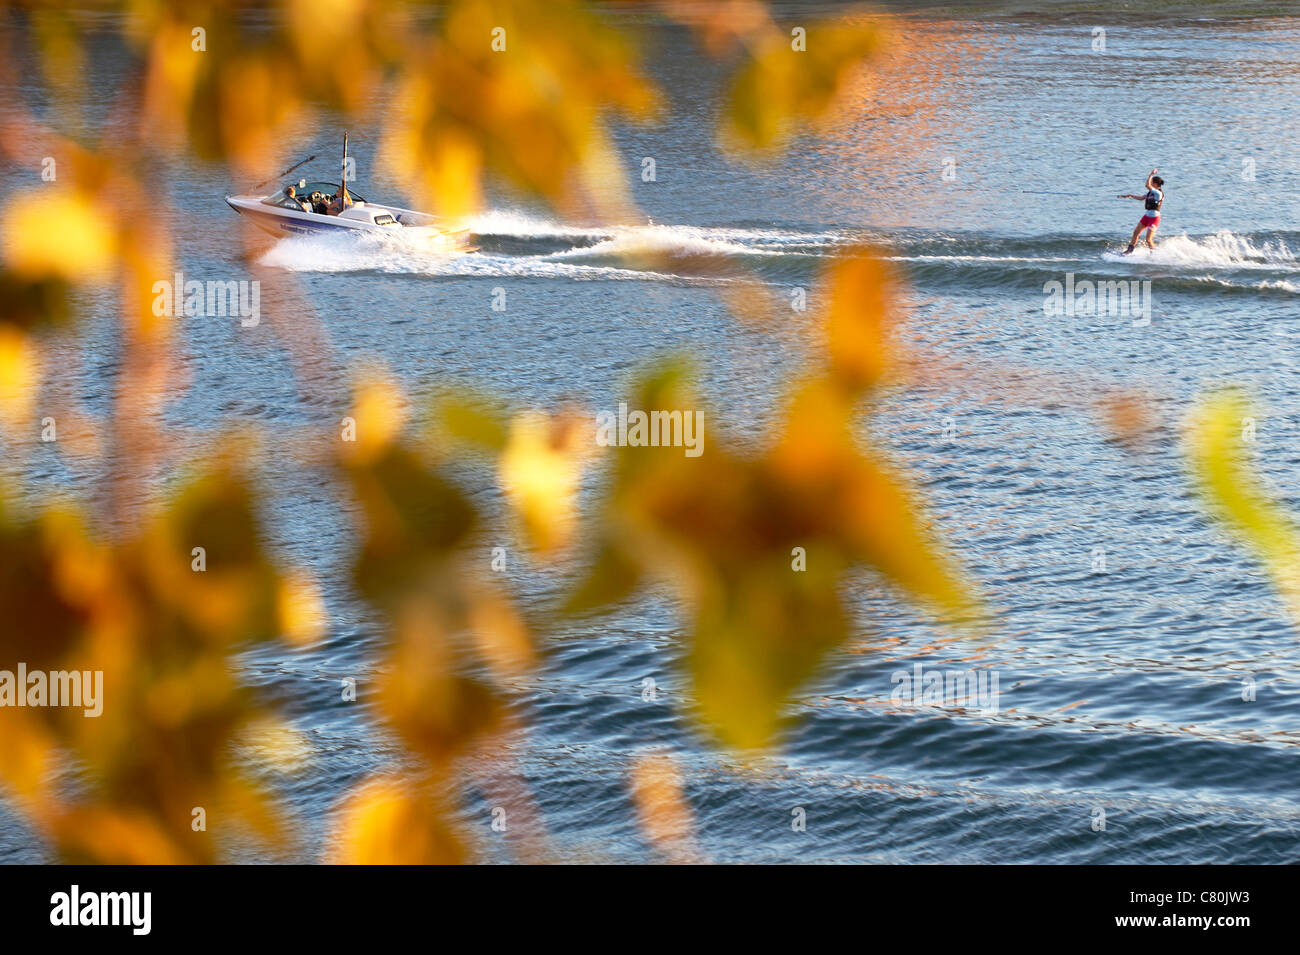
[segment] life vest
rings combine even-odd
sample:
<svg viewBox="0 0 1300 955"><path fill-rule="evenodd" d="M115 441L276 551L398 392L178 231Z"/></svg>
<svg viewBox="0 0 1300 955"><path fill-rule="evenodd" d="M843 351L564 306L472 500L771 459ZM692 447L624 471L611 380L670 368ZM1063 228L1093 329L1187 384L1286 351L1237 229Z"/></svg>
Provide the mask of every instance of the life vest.
<svg viewBox="0 0 1300 955"><path fill-rule="evenodd" d="M1155 217L1159 216L1160 205L1163 200L1163 192L1153 187L1146 193L1145 200L1145 209L1150 216Z"/></svg>

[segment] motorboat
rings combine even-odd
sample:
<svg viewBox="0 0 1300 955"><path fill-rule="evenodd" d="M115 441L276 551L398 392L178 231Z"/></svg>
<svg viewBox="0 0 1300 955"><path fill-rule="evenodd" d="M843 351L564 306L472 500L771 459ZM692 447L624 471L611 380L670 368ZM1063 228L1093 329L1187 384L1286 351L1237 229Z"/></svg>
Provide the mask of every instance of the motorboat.
<svg viewBox="0 0 1300 955"><path fill-rule="evenodd" d="M225 200L230 207L270 234L283 237L347 231L358 232L401 233L407 230L421 230L418 236L439 246L467 251L469 229L449 229L436 216L395 206L371 202L358 195L344 182L310 181L304 178L289 183L269 194L246 194L226 196ZM281 178L317 157L313 156L282 172ZM344 156L346 166L346 136Z"/></svg>
<svg viewBox="0 0 1300 955"><path fill-rule="evenodd" d="M370 202L349 190L351 204L336 213L326 210L338 190L338 184L303 180L293 184L295 196L288 195L287 187L267 195L243 195L227 196L225 200L230 207L270 234L281 236L313 234L343 230L373 232L381 232L414 228L430 230L449 236L468 233L467 229L451 230L440 228L438 219L431 215L394 206Z"/></svg>

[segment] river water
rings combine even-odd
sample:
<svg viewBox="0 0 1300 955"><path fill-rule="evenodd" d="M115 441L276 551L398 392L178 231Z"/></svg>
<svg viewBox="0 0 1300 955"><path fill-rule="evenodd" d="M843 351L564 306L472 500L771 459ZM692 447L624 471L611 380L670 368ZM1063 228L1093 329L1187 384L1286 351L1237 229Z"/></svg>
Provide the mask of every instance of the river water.
<svg viewBox="0 0 1300 955"><path fill-rule="evenodd" d="M798 139L782 159L754 167L720 153L713 132L724 76L681 31L630 13L674 107L663 125L616 133L646 225L605 227L567 221L502 194L474 223L481 251L448 258L392 241L345 237L260 240L250 265L221 196L242 189L213 167L176 164L165 173L180 266L190 278L268 276L261 307L307 297L331 349L305 381L270 328L208 318L183 322L187 386L167 411L177 428L207 430L236 419L268 429L337 420L347 406L346 369L365 355L379 356L415 397L446 381L472 382L522 407L574 399L593 409L618 407L636 370L665 352L692 354L708 405L733 434L760 434L804 359L798 325L761 331L733 320L719 295L731 271L747 269L780 291L811 286L832 255L864 241L882 245L906 278L904 339L919 358L912 378L879 411L872 432L915 477L936 521L995 615L988 634L956 637L865 576L850 588L862 631L802 694L792 735L766 760L744 765L704 744L683 716L679 610L662 594L554 635L543 670L516 686L525 729L509 762L535 799L554 851L572 859L649 860L628 789L628 767L648 747L678 754L702 854L721 862L1293 862L1300 859L1300 642L1260 569L1208 522L1190 492L1178 440L1182 418L1199 394L1232 382L1255 398L1256 463L1282 499L1300 498L1300 399L1293 385L1300 348L1300 229L1296 229L1300 21L1042 17L910 22L875 91L863 91L831 129ZM269 544L322 580L332 622L327 640L308 651L261 648L244 656L245 675L289 716L311 748L305 768L276 783L301 827L304 860L322 856L331 809L352 784L401 757L358 706L338 702L339 680L373 674L378 623L348 587L349 516L329 483L285 454L264 464ZM996 706L890 699L918 663L926 671L979 671L998 680ZM1147 306L1123 312L1048 314L1052 282L1136 281ZM107 409L117 357L111 312L91 317L76 391L94 411ZM1141 208L1127 199L1156 165L1168 183L1157 251L1119 256ZM1134 393L1158 426L1137 448L1113 440L1102 409L1119 393ZM508 575L524 606L545 607L564 578L514 560ZM484 859L505 858L484 797L470 789L464 818ZM45 853L13 816L0 816L0 859L31 861ZM372 169L376 137L356 136L360 193L382 200L393 188ZM75 486L51 454L37 453L24 480ZM122 59L105 40L92 62L107 91L121 75ZM639 269L626 253L661 253L692 268ZM302 142L301 154L336 148L332 128ZM638 181L644 156L656 158L657 181ZM470 490L486 508L497 502L487 482ZM642 701L645 678L659 685L658 700ZM491 310L495 288L506 290L506 311Z"/></svg>

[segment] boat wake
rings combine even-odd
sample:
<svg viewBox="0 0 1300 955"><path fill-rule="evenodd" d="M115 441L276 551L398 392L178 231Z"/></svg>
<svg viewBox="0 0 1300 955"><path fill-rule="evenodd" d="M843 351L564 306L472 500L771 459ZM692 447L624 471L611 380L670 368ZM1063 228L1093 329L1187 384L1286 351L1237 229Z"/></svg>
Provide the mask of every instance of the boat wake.
<svg viewBox="0 0 1300 955"><path fill-rule="evenodd" d="M364 272L433 276L565 278L583 280L674 280L694 282L726 282L751 274L759 264L765 278L779 281L795 267L795 260L804 259L803 271L849 240L845 234L647 224L643 226L583 227L566 225L509 212L488 212L468 224L477 252L446 251L411 229L402 232L326 234L284 238L263 255L259 264L299 272Z"/></svg>
<svg viewBox="0 0 1300 955"><path fill-rule="evenodd" d="M449 251L421 230L313 235L282 239L259 260L264 265L298 272L387 274L434 277L496 277L612 281L662 281L691 284L723 284L755 276L775 284L813 281L827 258L861 243L883 247L916 287L972 289L1037 288L1068 273L1135 278L1156 277L1169 290L1291 296L1300 292L1300 236L1289 234L1243 235L1225 231L1205 236L1165 236L1154 251L1141 248L1126 256L1112 237L1067 235L1027 237L912 232L888 235L851 229L815 231L654 224L606 227L575 226L508 211L487 212L468 223L476 252Z"/></svg>
<svg viewBox="0 0 1300 955"><path fill-rule="evenodd" d="M1241 235L1225 230L1211 235L1196 237L1185 235L1174 236L1158 242L1154 250L1140 246L1126 256L1119 247L1102 254L1103 261L1122 265L1136 272L1150 272L1164 284L1192 291L1200 290L1272 296L1288 296L1300 294L1300 260L1284 237Z"/></svg>
<svg viewBox="0 0 1300 955"><path fill-rule="evenodd" d="M1284 240L1262 238L1257 242L1249 236L1243 236L1224 230L1209 236L1195 237L1184 235L1158 240L1154 251L1140 245L1128 256L1122 255L1122 247L1107 251L1102 257L1108 262L1154 264L1178 268L1252 269L1300 272L1300 261Z"/></svg>
<svg viewBox="0 0 1300 955"><path fill-rule="evenodd" d="M1045 282L1064 281L1066 274L1103 279L1153 279L1163 290L1189 293L1271 296L1300 295L1300 234L1238 234L1226 230L1203 236L1178 235L1161 238L1153 251L1140 247L1127 256L1113 237L1065 235L1033 237L998 237L975 235L915 235L894 240L889 257L901 264L917 287L976 289L1043 289Z"/></svg>

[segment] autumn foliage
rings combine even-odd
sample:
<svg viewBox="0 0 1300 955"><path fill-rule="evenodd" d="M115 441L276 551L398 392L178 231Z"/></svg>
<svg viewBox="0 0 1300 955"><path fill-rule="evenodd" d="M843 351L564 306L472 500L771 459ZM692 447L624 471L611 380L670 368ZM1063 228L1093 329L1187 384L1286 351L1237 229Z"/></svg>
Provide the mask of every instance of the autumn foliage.
<svg viewBox="0 0 1300 955"><path fill-rule="evenodd" d="M248 766L291 764L302 756L292 728L242 686L234 655L253 641L311 642L330 628L318 582L266 554L247 460L257 455L257 434L234 433L225 452L179 460L160 411L176 381L173 322L149 309L151 283L172 273L172 242L159 218L141 216L151 164L177 152L224 164L240 179L276 168L293 125L323 103L356 120L389 96L379 154L417 200L453 218L474 212L491 180L545 200L561 214L619 221L636 214L607 124L613 119L654 122L666 97L639 63L636 36L612 25L599 6L561 0L469 0L430 7L391 0L278 1L256 18L239 2L109 4L136 68L113 104L127 136L87 143L75 123L83 37L57 4L23 4L4 11L0 144L13 168L36 172L41 155L59 156L60 178L9 197L0 283L0 420L7 457L19 465L47 416L81 424L87 440L59 445L63 453L91 462L94 481L66 500L8 483L0 492L0 665L104 671L108 705L96 721L55 708L0 708L0 776L17 807L61 858L102 862L207 862L223 858L223 840L193 825L194 808L238 825L273 852L291 850L290 826ZM466 756L490 757L513 726L510 685L535 669L547 639L573 615L599 614L651 584L666 585L684 610L686 661L698 725L724 746L759 751L779 743L788 705L830 651L852 636L843 593L851 571L870 567L902 594L953 619L973 619L977 604L926 523L916 494L871 438L870 410L896 369L894 276L865 249L830 266L805 317L819 345L770 434L755 448L714 433L700 458L654 448L599 449L591 439L590 415L575 407L504 409L489 400L454 395L414 412L382 370L357 369L349 441L333 429L300 437L305 467L324 468L348 497L359 524L350 585L384 621L380 674L367 694L370 716L402 743L411 759L362 783L338 807L330 860L359 863L468 861L474 854L462 826L457 783ZM690 24L704 49L735 68L718 138L740 158L763 155L832 115L845 92L870 78L870 57L887 42L882 22L851 14L804 24L799 44L760 2L662 5L660 14ZM485 460L502 488L521 547L535 556L574 555L585 568L550 623L539 628L485 569L482 515L456 481L456 461ZM80 332L74 292L83 284L117 287L123 352L109 416L41 404L53 348ZM652 756L630 778L646 833L668 858L691 860L690 815L671 759ZM668 363L643 373L638 400L643 408L700 408L687 368ZM58 105L40 119L16 96L17 49L33 47ZM586 475L611 467L608 493L585 517L576 505ZM771 306L760 294L734 298L744 320ZM301 337L285 347L305 362ZM162 477L186 475L169 493ZM307 16L321 30L294 29Z"/></svg>

